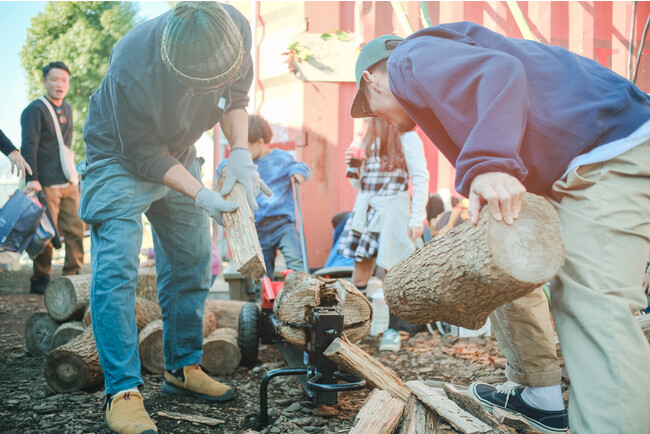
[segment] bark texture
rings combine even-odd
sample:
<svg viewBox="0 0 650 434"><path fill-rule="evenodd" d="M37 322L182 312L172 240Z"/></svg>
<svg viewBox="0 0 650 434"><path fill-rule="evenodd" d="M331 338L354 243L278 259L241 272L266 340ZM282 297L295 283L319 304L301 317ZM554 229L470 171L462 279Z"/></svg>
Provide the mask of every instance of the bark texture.
<svg viewBox="0 0 650 434"><path fill-rule="evenodd" d="M229 328L218 328L203 340L203 356L201 364L209 373L216 375L230 375L239 365L241 358L241 353L238 346L237 339L238 334L236 330Z"/></svg>
<svg viewBox="0 0 650 434"><path fill-rule="evenodd" d="M443 236L435 238L391 269L384 280L384 292L386 301L391 311L400 318L411 323L422 324L441 321L471 329L479 329L494 309L525 295L555 277L564 262L564 246L561 238L559 218L553 207L542 197L526 193L519 218L511 225L496 221L489 214L487 208L483 208L477 227L468 223L460 225Z"/></svg>
<svg viewBox="0 0 650 434"><path fill-rule="evenodd" d="M162 319L157 319L146 325L138 334L138 341L141 366L149 372L156 374L164 374L164 362L163 343L162 332L163 326Z"/></svg>
<svg viewBox="0 0 650 434"><path fill-rule="evenodd" d="M304 346L306 337L305 328L309 325L312 311L314 307L334 307L344 315L344 334L352 342L356 342L368 333L372 316L372 309L368 300L354 285L344 279L328 279L299 272L293 272L286 276L284 287L275 300L273 309L279 324L279 331L283 338L292 344Z"/></svg>
<svg viewBox="0 0 650 434"><path fill-rule="evenodd" d="M84 333L64 345L50 352L45 361L45 379L52 389L59 393L66 393L89 388L100 384L104 379L95 343L92 328L85 328Z"/></svg>

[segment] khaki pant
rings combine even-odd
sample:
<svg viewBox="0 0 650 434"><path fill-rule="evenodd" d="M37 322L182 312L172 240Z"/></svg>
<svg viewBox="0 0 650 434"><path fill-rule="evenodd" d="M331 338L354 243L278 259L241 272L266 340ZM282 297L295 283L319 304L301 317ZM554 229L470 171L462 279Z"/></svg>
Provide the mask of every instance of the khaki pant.
<svg viewBox="0 0 650 434"><path fill-rule="evenodd" d="M566 263L552 284L551 293L554 320L571 384L569 420L572 433L634 433L645 434L650 432L650 350L647 342L632 313L647 306L641 289L644 267L650 247L650 141L606 162L582 166L571 171L566 178L554 184L550 200L559 214L566 251ZM559 384L559 376L548 316L544 314L543 295L540 290L499 309L491 316L498 341L508 361L507 375L510 380L531 386Z"/></svg>
<svg viewBox="0 0 650 434"><path fill-rule="evenodd" d="M78 216L79 191L77 186L71 184L64 188L43 187L48 208L60 236L64 237L65 249L65 260L63 270L64 275L76 275L83 264L84 253L83 248L84 224ZM33 262L33 279L49 276L51 272L51 264L53 248L49 242L45 249Z"/></svg>

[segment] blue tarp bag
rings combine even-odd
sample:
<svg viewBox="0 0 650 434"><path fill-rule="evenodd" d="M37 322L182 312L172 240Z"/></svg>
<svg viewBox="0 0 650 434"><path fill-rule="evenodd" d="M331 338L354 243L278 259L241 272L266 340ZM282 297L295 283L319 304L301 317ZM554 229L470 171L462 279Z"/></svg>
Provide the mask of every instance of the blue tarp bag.
<svg viewBox="0 0 650 434"><path fill-rule="evenodd" d="M44 207L40 207L33 202L21 191L17 190L9 199L0 211L0 247L13 252L22 253L29 245L37 229L46 210Z"/></svg>

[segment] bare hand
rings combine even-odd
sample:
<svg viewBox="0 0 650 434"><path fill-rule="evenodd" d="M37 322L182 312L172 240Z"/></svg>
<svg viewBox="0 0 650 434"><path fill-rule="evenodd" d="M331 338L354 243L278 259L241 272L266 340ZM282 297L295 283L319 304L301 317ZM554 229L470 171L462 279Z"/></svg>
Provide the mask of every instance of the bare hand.
<svg viewBox="0 0 650 434"><path fill-rule="evenodd" d="M346 149L345 157L345 161L346 165L350 166L351 153L352 148L350 147Z"/></svg>
<svg viewBox="0 0 650 434"><path fill-rule="evenodd" d="M305 177L302 175L297 173L293 175L292 178L297 184L302 184L304 181L305 183Z"/></svg>
<svg viewBox="0 0 650 434"><path fill-rule="evenodd" d="M25 160L19 151L15 150L10 153L8 157L11 162L11 173L14 174L14 166L16 169L16 173L18 177L26 178L26 173L33 174L32 170L29 164Z"/></svg>
<svg viewBox="0 0 650 434"><path fill-rule="evenodd" d="M643 282L642 285L644 292L648 295L650 295L650 272L646 272L644 276Z"/></svg>
<svg viewBox="0 0 650 434"><path fill-rule="evenodd" d="M26 193L37 192L35 193L42 191L42 187L39 181L35 180L31 181L29 181L25 186L25 191Z"/></svg>
<svg viewBox="0 0 650 434"><path fill-rule="evenodd" d="M469 200L470 202L468 210L470 214L471 221L474 226L478 223L481 206L486 203L489 211L493 218L498 221L503 221L507 224L512 224L514 220L518 218L520 212L524 194L526 189L517 178L505 173L497 172L491 172L476 176L472 182L470 189Z"/></svg>
<svg viewBox="0 0 650 434"><path fill-rule="evenodd" d="M410 239L414 241L415 240L421 237L423 233L423 227L409 227L409 233Z"/></svg>

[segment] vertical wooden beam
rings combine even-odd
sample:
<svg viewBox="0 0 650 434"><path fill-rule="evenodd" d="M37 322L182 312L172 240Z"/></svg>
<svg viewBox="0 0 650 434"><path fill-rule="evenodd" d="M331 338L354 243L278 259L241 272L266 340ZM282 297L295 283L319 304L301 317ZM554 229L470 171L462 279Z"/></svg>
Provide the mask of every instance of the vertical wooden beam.
<svg viewBox="0 0 650 434"><path fill-rule="evenodd" d="M569 4L569 50L575 53L591 59L595 60L594 39L594 24L595 20L594 13L594 2L577 2L571 1Z"/></svg>

